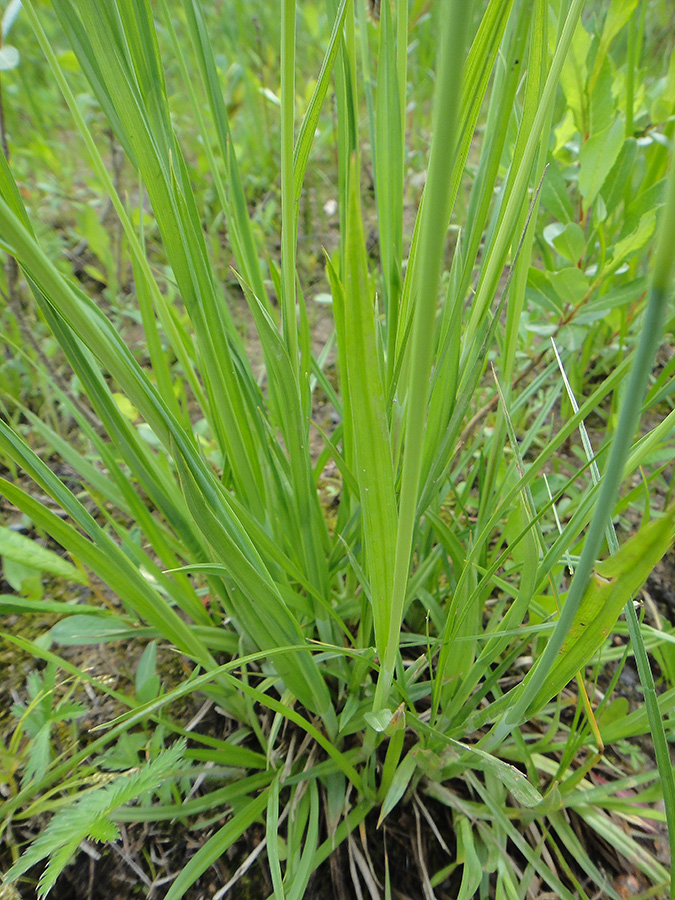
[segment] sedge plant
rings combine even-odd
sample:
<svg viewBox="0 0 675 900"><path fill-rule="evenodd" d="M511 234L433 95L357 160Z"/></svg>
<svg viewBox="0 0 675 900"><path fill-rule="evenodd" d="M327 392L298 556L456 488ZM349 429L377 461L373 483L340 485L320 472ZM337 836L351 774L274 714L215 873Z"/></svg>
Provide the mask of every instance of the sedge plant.
<svg viewBox="0 0 675 900"><path fill-rule="evenodd" d="M36 641L6 633L7 643L49 664L50 677L111 695L121 713L81 745L29 762L0 813L3 827L54 812L47 827L7 873L13 881L46 860L37 893L46 895L83 840L114 841L121 822L226 820L186 863L165 896L178 899L257 821L266 824L265 851L274 898L302 898L316 869L345 842L356 880L372 866L351 838L358 829L374 844L393 809L411 802L418 817L443 808L452 827L438 837L444 860L430 873L418 859L426 892L447 881L459 897L522 896L536 878L559 897L620 896L578 838L577 822L613 844L657 892L670 889L668 869L620 827L661 790L672 841L675 798L667 750L674 685L657 695L633 598L672 543L675 512L656 501L664 473L648 465L672 443L673 413L665 414L634 443L640 412L667 400L675 383L668 365L644 397L663 328L675 224L674 181L663 201L668 154L654 141L640 170L654 206L630 217L630 197L615 190L616 170L635 152L636 92L617 50L637 3L611 3L591 34L581 21L583 0L447 2L432 10L435 70L426 178L409 234L404 227L415 199L408 184L410 36L426 25L419 4L381 2L376 23L362 0L326 0L325 54L306 107L298 110L297 0L281 0L279 94L280 256L263 246L248 205L217 60L218 37L198 0L151 5L148 0L52 0L53 11L139 186L135 194L118 191L51 39L51 13L29 0L23 6L102 190L110 198L126 244L148 359L141 366L110 316L45 253L6 159L0 157L0 244L19 264L25 285L77 378L94 418L55 387L55 402L78 423L79 440L69 442L26 407L17 406L32 433L78 473L88 499L60 479L21 431L0 421L0 451L22 478L1 480L3 497L61 546L108 604L50 602L63 620ZM317 353L312 337L313 313L298 261L298 222L315 136L330 118L329 98L335 110L339 247L324 257L335 350ZM169 60L183 77L231 254L236 288L219 280L218 242L207 240L188 160L175 131L165 73ZM592 349L575 343L586 313L594 324L616 316L625 351L565 419L554 415L564 400L556 359L536 339L555 332L568 369ZM57 648L104 641L147 643L134 691L113 689ZM631 712L610 702L620 669L601 682L608 639L625 607L630 640L646 696ZM590 776L605 747L647 732L654 736L657 766L597 785ZM646 511L631 538L618 542L611 519L636 497L619 500L619 487L644 470ZM559 464L561 451L592 413L608 419L595 454L573 467ZM197 696L235 723L225 739L181 721L178 703ZM640 279L657 221L660 241L646 299L618 281L624 268ZM153 642L181 656L184 676L159 690ZM265 366L258 378L232 311L242 297ZM160 270L141 214L148 198L167 265ZM312 419L319 391L329 400L338 424L330 433ZM337 510L330 510L322 476L329 463L340 481ZM130 736L155 730L163 736L144 760ZM0 602L29 616L42 601L12 596ZM540 236L541 207L569 220ZM380 264L369 255L365 227L376 218ZM582 141L565 182L566 133ZM381 871L362 876L370 887L391 880L386 853ZM629 116L609 104L625 83ZM373 172L374 209L366 208L365 171ZM111 747L129 768L111 776ZM633 34L625 50L631 66L640 50ZM547 269L530 268L539 246ZM574 222L571 195L584 213Z"/></svg>

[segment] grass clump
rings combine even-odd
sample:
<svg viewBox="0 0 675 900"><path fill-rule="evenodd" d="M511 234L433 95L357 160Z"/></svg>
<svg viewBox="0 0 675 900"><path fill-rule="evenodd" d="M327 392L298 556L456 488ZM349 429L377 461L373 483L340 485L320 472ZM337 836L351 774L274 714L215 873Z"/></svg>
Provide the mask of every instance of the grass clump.
<svg viewBox="0 0 675 900"><path fill-rule="evenodd" d="M16 708L17 732L32 738L1 814L3 826L53 811L49 826L8 872L12 881L46 858L39 896L47 894L82 840L114 841L123 821L225 821L189 859L168 890L168 900L181 897L256 822L265 821L269 878L274 897L303 898L315 870L345 841L356 880L391 897L390 858L373 867L352 837L366 820L382 825L406 802L433 823L425 803L445 807L451 828L437 836L444 858L431 873L417 852L425 895L446 884L460 897L523 896L537 884L563 898L620 893L578 837L577 824L614 846L655 893L669 891L669 870L620 826L660 784L673 846L675 797L668 747L673 690L664 662L664 691L657 692L634 597L671 544L675 516L663 472L672 457L672 413L668 411L634 442L641 412L671 404L673 361L652 372L666 317L675 198L663 140L636 138L649 100L670 138L675 85L673 67L658 83L639 68L646 3L613 4L582 19L583 2L450 2L430 11L382 0L376 22L360 0L328 0L324 28L292 0L282 0L274 95L280 148L277 211L263 227L249 207L211 20L199 3L52 0L57 19L27 0L24 12L86 148L92 171L114 210L145 355L141 365L125 340L127 310L107 307L70 278L38 237L6 157L0 157L0 244L17 262L36 310L76 378L78 392L53 386L52 408L77 423L77 440L35 414L12 390L0 428L0 451L19 478L2 478L4 498L67 552L98 601L48 603L63 619L35 641L7 634L9 643L48 663L49 681L34 677L31 701ZM326 254L323 299L330 301L331 338L319 351L312 335L313 310L299 260L298 225L304 196L316 183L310 155L330 127L329 93L334 104L338 248ZM56 755L30 733L39 707L49 717L58 670L127 710L80 745ZM411 227L409 92L429 106L408 41L416 35L435 61L426 181ZM105 166L97 130L84 114L56 40L58 23L97 105L138 186L126 192ZM134 683L118 691L54 648L141 641ZM621 668L603 681L608 641L623 611L645 698L630 711L611 702ZM646 771L596 783L591 778L610 745L650 732L655 751ZM197 695L234 723L225 739L171 718L177 702ZM297 90L297 25L321 32L324 56L310 91ZM181 80L200 146L184 152L175 132L168 71ZM579 460L562 453L592 413L603 423ZM43 610L15 569L17 595L0 601L15 614ZM640 500L644 511L632 537L619 542L612 520ZM161 684L157 647L181 655L185 677ZM263 379L237 327L236 296L253 324ZM371 171L379 260L369 251L364 172ZM207 222L193 182L207 181L218 222ZM335 418L332 432L313 421L320 392ZM70 485L47 464L57 455L78 473ZM664 625L656 637L661 661L668 657L673 628ZM338 489L329 514L322 485L327 466ZM234 259L227 286L222 279L223 234ZM650 276L645 268L658 223L661 241ZM620 500L620 486L642 471L644 482ZM450 223L457 225L452 254L447 252Z"/></svg>

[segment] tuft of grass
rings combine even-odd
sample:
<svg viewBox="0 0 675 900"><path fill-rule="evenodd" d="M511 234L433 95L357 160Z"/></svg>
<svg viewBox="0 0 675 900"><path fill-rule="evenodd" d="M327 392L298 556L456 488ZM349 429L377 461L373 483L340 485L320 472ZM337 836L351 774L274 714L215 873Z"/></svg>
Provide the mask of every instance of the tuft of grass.
<svg viewBox="0 0 675 900"><path fill-rule="evenodd" d="M419 838L415 852L426 895L449 878L457 897L523 896L536 879L561 898L619 893L578 837L578 823L615 846L656 892L673 891L667 869L622 828L660 795L675 851L675 792L667 745L672 733L672 683L658 694L646 647L667 656L673 628L654 633L635 613L634 598L673 541L675 514L663 473L672 460L673 361L653 370L667 315L675 231L675 178L664 149L675 111L675 68L659 79L640 64L643 36L630 26L638 0L582 14L583 1L420 4L382 2L376 23L362 0L328 0L325 15L283 0L271 64L260 37L263 83L251 104L226 102L231 86L211 13L196 0L151 5L149 0L53 0L53 12L25 0L24 13L114 216L118 263L101 222L82 216L108 295L84 291L43 236L6 156L0 154L0 246L20 267L22 288L68 367L70 385L53 384L50 404L75 430L41 418L8 378L0 452L18 478L0 478L4 498L73 558L58 571L92 590L86 603L48 601L62 620L34 642L6 633L8 644L48 663L51 695L60 670L127 710L84 745L52 753L49 729L30 735L35 710L19 703L10 756L16 758L24 731L32 739L0 814L0 825L53 812L45 831L7 873L12 882L46 858L38 895L45 896L84 838L114 841L119 821L226 821L187 862L166 895L178 899L256 822L263 821L273 897L302 898L315 870L345 841L358 891L392 879L386 847L382 872L351 838L367 819L384 828L404 803L439 833L444 862L427 872ZM302 206L317 184L313 154L330 161L339 225L335 250L325 253L320 292L306 275L299 240ZM108 687L55 648L115 641L147 645L125 691ZM615 777L602 752L640 733L653 735L656 768ZM198 695L235 723L229 739L181 723L176 703ZM13 578L18 597L0 598L0 607L27 615L40 611L43 563ZM645 699L628 712L611 694L628 657L635 657ZM279 183L269 220L249 199L256 156ZM181 656L184 680L161 687L157 646ZM316 351L317 292L329 299L330 340ZM104 121L125 166L108 171L98 122ZM30 701L45 713L79 711L35 690ZM241 118L270 122L275 124L242 147ZM142 361L126 341L131 320L144 332ZM614 669L612 636L627 631L631 641ZM301 54L317 63L311 88L299 79ZM620 542L613 521L631 513L634 535ZM48 464L57 456L79 474L76 486ZM451 825L442 835L426 805L433 803ZM323 487L328 466L333 470L337 510ZM424 181L411 177L422 145L426 156ZM103 789L94 787L102 771L124 767ZM45 377L45 362L26 353L25 366ZM176 123L185 115L199 139L192 144ZM239 7L224 36L229 42L243 23ZM95 116L85 115L80 90L85 80ZM317 418L319 404L331 406L333 429ZM254 336L248 347L238 328L243 316ZM322 61L303 30L320 34ZM409 126L423 117L426 147ZM278 136L278 156L267 153L270 135ZM649 424L635 441L642 412Z"/></svg>

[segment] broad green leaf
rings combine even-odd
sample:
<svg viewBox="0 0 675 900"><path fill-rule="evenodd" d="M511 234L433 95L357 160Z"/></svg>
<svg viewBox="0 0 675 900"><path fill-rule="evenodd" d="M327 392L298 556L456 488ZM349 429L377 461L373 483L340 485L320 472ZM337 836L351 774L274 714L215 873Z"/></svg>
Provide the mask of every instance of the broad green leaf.
<svg viewBox="0 0 675 900"><path fill-rule="evenodd" d="M579 188L586 208L590 207L603 186L618 157L624 141L625 126L622 118L617 117L613 124L600 133L592 135L589 139L582 144L579 159Z"/></svg>
<svg viewBox="0 0 675 900"><path fill-rule="evenodd" d="M610 310L620 306L634 302L646 293L648 285L646 276L637 278L630 278L622 284L620 283L615 286L608 292L592 299L585 307L586 311L592 311L598 309Z"/></svg>
<svg viewBox="0 0 675 900"><path fill-rule="evenodd" d="M582 258L585 247L585 236L580 226L574 222L570 222L565 225L554 223L545 228L543 234L545 240L562 256L569 261L576 263Z"/></svg>
<svg viewBox="0 0 675 900"><path fill-rule="evenodd" d="M85 574L65 559L31 539L6 527L0 527L0 557L11 560L33 570L65 578L80 584L87 584L87 579Z"/></svg>
<svg viewBox="0 0 675 900"><path fill-rule="evenodd" d="M600 133L611 125L618 110L618 104L613 92L614 82L614 72L611 62L606 59L599 71L599 76L592 91L589 91L590 123L590 134Z"/></svg>
<svg viewBox="0 0 675 900"><path fill-rule="evenodd" d="M641 217L635 230L631 233L617 242L614 247L612 257L608 264L610 270L614 271L632 254L643 248L654 232L656 221L656 209L651 209Z"/></svg>
<svg viewBox="0 0 675 900"><path fill-rule="evenodd" d="M529 271L526 293L528 299L552 313L557 317L562 316L564 309L563 301L557 293L551 282L549 277L550 273L546 273L532 266Z"/></svg>
<svg viewBox="0 0 675 900"><path fill-rule="evenodd" d="M77 646L110 642L133 638L135 629L131 628L121 620L110 616L94 615L73 615L63 620L52 627L48 633L50 641L65 646Z"/></svg>
<svg viewBox="0 0 675 900"><path fill-rule="evenodd" d="M629 190L632 186L638 152L638 144L634 138L629 138L624 141L619 154L607 178L602 191L602 197L610 213L617 208L627 189Z"/></svg>
<svg viewBox="0 0 675 900"><path fill-rule="evenodd" d="M667 551L672 541L675 521L675 508L671 508L665 515L651 522L626 541L616 554L596 564L595 569L559 654L536 698L533 708L540 708L552 697L559 693L568 682L589 663L610 635L623 608L643 584L653 569Z"/></svg>
<svg viewBox="0 0 675 900"><path fill-rule="evenodd" d="M660 180L646 189L634 190L630 195L630 201L626 209L622 224L621 235L625 236L635 231L641 219L659 209L663 204L665 197L666 184L664 180Z"/></svg>
<svg viewBox="0 0 675 900"><path fill-rule="evenodd" d="M575 307L583 301L589 291L590 285L590 281L577 266L571 266L558 271L549 273L548 277L554 290L564 303L570 306Z"/></svg>
<svg viewBox="0 0 675 900"><path fill-rule="evenodd" d="M569 195L568 186L564 178L557 160L551 156L548 161L548 167L545 174L541 192L541 206L560 222L565 223L573 220L575 215Z"/></svg>
<svg viewBox="0 0 675 900"><path fill-rule="evenodd" d="M639 0L612 0L609 6L600 37L598 48L596 52L592 71L588 83L588 92L590 97L594 94L602 70L605 65L607 56L611 43L625 25L629 23ZM636 27L636 23L631 23L630 27Z"/></svg>
<svg viewBox="0 0 675 900"><path fill-rule="evenodd" d="M8 557L2 559L2 570L6 581L15 591L29 597L34 600L39 600L43 597L44 590L42 582L42 572L37 569L27 566Z"/></svg>
<svg viewBox="0 0 675 900"><path fill-rule="evenodd" d="M630 711L629 700L625 697L619 697L607 705L597 717L598 724L601 730L610 725L626 717Z"/></svg>
<svg viewBox="0 0 675 900"><path fill-rule="evenodd" d="M577 130L584 134L588 114L586 89L587 77L587 60L592 39L580 21L576 28L569 51L566 56L560 75L560 83L566 98L569 109L572 113Z"/></svg>

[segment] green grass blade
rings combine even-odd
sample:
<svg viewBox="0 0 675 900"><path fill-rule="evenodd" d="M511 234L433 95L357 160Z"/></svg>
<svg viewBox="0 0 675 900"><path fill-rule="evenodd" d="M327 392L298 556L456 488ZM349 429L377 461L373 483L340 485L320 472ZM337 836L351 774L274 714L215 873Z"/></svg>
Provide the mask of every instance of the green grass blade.
<svg viewBox="0 0 675 900"><path fill-rule="evenodd" d="M405 422L405 451L402 474L398 527L395 548L394 579L382 673L378 683L374 706L375 710L383 706L393 677L398 649L398 637L405 598L413 534L416 520L429 382L432 360L434 321L436 312L441 262L445 237L445 211L448 205L450 188L447 178L447 156L449 147L454 156L457 139L456 122L460 100L460 90L465 38L468 27L470 4L453 2L443 9L440 25L442 35L440 60L434 102L434 131L420 231L419 284L412 339L409 386Z"/></svg>
<svg viewBox="0 0 675 900"><path fill-rule="evenodd" d="M554 54L538 107L521 156L511 174L513 186L505 206L491 247L482 266L481 277L470 318L467 324L465 340L470 345L478 325L496 292L500 274L503 269L507 251L512 242L518 218L522 215L523 207L528 205L527 188L535 158L539 151L541 138L558 88L560 74L572 40L583 6L583 0L573 0Z"/></svg>
<svg viewBox="0 0 675 900"><path fill-rule="evenodd" d="M300 200L306 169L322 106L328 90L332 70L339 50L346 13L351 0L341 0L340 5L337 9L328 45L310 102L304 115L295 145L293 166L294 170L294 200L297 205Z"/></svg>
<svg viewBox="0 0 675 900"><path fill-rule="evenodd" d="M380 26L378 64L378 77L375 108L375 185L376 195L387 336L387 369L386 384L390 383L395 361L395 347L398 323L398 312L402 280L403 208L403 189L405 138L403 130L404 110L401 106L398 79L397 51L394 28L389 0L384 0L380 7Z"/></svg>
<svg viewBox="0 0 675 900"><path fill-rule="evenodd" d="M232 139L226 107L208 32L201 7L197 0L182 0L192 44L216 130L221 156L225 166L225 182L217 176L218 166L211 167L220 194L225 197L224 209L235 249L235 254L245 278L260 299L269 306L257 249Z"/></svg>
<svg viewBox="0 0 675 900"><path fill-rule="evenodd" d="M390 652L387 642L393 640L395 653L398 642L398 624L396 628L396 637L392 637L391 614L392 570L390 553L394 545L396 530L396 503L394 491L394 480L382 375L376 339L376 328L373 313L373 300L369 282L359 196L359 177L355 157L351 166L346 258L346 280L344 288L346 360L351 416L356 456L354 465L360 494L367 573L371 587L376 644L381 657Z"/></svg>
<svg viewBox="0 0 675 900"><path fill-rule="evenodd" d="M229 847L256 821L261 818L267 804L269 789L265 789L256 797L252 799L242 808L202 846L183 868L166 895L165 900L179 900L205 871L226 852Z"/></svg>

